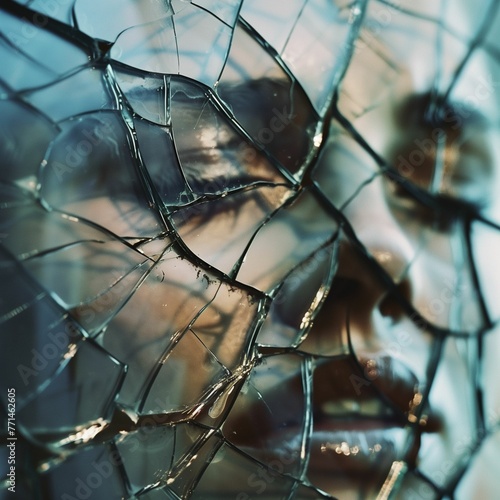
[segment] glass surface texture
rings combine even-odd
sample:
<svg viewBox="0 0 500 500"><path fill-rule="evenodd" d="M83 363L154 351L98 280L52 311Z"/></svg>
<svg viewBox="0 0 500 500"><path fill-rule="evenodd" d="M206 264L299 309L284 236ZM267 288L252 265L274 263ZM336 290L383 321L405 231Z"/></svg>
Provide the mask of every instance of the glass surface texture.
<svg viewBox="0 0 500 500"><path fill-rule="evenodd" d="M498 387L500 344L498 285L500 278L500 5L497 1L321 0L3 0L0 6L0 394L1 408L0 497L38 500L311 499L497 499L500 486L500 391Z"/></svg>

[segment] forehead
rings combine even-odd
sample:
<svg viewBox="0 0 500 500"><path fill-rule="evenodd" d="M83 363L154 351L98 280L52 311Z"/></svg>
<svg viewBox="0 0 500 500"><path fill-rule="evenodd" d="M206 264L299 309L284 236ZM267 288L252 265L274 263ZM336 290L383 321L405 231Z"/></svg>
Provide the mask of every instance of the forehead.
<svg viewBox="0 0 500 500"><path fill-rule="evenodd" d="M238 84L262 78L280 80L291 78L300 84L317 112L323 115L335 89L340 85L341 98L348 102L353 114L359 115L368 107L410 93L436 92L449 95L450 100L467 102L497 122L498 99L494 83L498 78L498 65L491 47L493 40L479 39L491 15L484 4L482 15L471 15L470 8L463 0L411 2L407 0L358 2L324 0L275 2L260 0L242 3L233 0L229 2L202 2L202 7L183 1L172 2L170 10L160 6L155 2L146 2L135 6L109 23L104 23L93 14L92 2L77 3L76 15L83 27L91 34L113 43L110 54L113 59L138 69L163 74L181 74L215 89L222 84Z"/></svg>
<svg viewBox="0 0 500 500"><path fill-rule="evenodd" d="M371 89L380 90L380 85L399 79L409 88L417 92L424 92L434 85L444 89L451 84L458 66L467 58L467 69L462 74L456 93L464 95L464 80L477 80L477 70L489 62L485 51L480 48L469 55L470 44L481 28L482 16L471 16L461 0L452 0L448 2L413 2L398 0L391 2L333 2L328 0L277 2L270 4L262 0L243 4L241 15L275 51L308 93L318 108L330 87L351 73L356 74L357 88L352 79L343 84L365 94ZM255 77L261 70L258 64L253 64Z"/></svg>
<svg viewBox="0 0 500 500"><path fill-rule="evenodd" d="M436 85L443 91L449 87L461 62L467 59L467 63L454 87L455 97L472 99L482 83L481 76L497 79L493 54L485 48L494 41L486 39L468 56L472 40L480 31L488 6L476 4L474 9L463 0L411 2L407 0L356 2L344 0L296 0L269 2L265 0L242 2L237 0L188 2L183 0L161 3L151 0L140 2L103 2L91 0L75 2L74 18L83 32L113 45L109 52L112 59L131 67L157 74L181 74L215 88L222 81L237 81L260 78L279 78L290 72L305 90L317 111L321 113L337 84L341 81L346 93L358 95L359 106L372 101L372 97L396 82L402 88L423 92ZM30 36L27 54L39 58L39 52L51 42L51 52L64 51L63 44L56 45L37 26L23 28ZM488 100L483 96L478 105L490 112L499 106L491 106L494 92L490 84ZM73 14L61 7L56 13L46 12L69 23ZM3 19L7 35L11 30L9 17ZM68 60L77 61L78 54L64 54ZM480 15L471 15L470 9L481 10ZM257 41L247 35L251 32L258 34Z"/></svg>

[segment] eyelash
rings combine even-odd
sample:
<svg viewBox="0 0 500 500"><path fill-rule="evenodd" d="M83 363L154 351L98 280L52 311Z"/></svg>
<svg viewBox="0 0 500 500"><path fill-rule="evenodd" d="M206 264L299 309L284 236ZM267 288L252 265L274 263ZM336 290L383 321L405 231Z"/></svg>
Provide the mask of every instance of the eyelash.
<svg viewBox="0 0 500 500"><path fill-rule="evenodd" d="M196 204L192 205L188 208L181 208L173 214L173 218L177 225L181 226L194 218L199 221L197 225L204 225L212 219L222 214L232 214L236 217L245 202L233 194L230 193L223 198L224 202L221 202L222 198L220 195L206 196L201 196ZM186 210L189 210L189 215L183 218L183 214L186 214ZM175 218L181 218L185 219L181 223ZM203 181L198 179L198 185L202 185Z"/></svg>
<svg viewBox="0 0 500 500"><path fill-rule="evenodd" d="M484 207L480 202L465 201L442 195L436 195L432 196L432 205L427 205L419 201L403 186L396 184L393 190L393 197L397 199L410 201L411 206L402 208L401 204L392 202L394 209L405 211L418 218L419 221L444 233L450 232L456 222L472 218L476 218L478 214Z"/></svg>

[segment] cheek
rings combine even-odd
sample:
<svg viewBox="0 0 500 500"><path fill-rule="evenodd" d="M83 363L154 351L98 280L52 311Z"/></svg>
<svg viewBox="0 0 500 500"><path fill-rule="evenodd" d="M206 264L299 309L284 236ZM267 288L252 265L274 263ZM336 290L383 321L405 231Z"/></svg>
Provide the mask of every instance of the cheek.
<svg viewBox="0 0 500 500"><path fill-rule="evenodd" d="M459 241L458 235L433 235L428 240L429 246L422 245L417 258L409 271L414 285L414 307L424 318L437 326L457 331L466 330L474 330L480 326L482 322L480 309L475 296L475 289L470 271L460 255L453 254L452 250L457 248Z"/></svg>

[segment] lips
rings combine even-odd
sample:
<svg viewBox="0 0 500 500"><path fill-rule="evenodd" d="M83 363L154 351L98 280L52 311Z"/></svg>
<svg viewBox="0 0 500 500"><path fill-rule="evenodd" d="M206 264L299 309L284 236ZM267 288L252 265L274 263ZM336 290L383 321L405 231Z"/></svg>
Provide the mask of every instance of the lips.
<svg viewBox="0 0 500 500"><path fill-rule="evenodd" d="M332 494L339 495L339 488L348 490L352 481L353 492L359 485L360 473L365 485L374 488L380 487L394 461L400 459L410 436L415 433L414 447L406 458L413 461L418 452L420 432L437 432L440 427L439 418L429 412L423 416L420 406L422 401L418 379L402 362L390 357L368 357L359 361L350 356L317 360L312 378L308 378L303 359L297 355L286 355L289 359L287 370L275 368L273 358L268 358L264 365L256 367L254 377L250 380L246 393L240 395L223 427L226 438L254 458L267 465L278 460L285 472L296 477L306 476L312 484ZM308 384L311 389L311 400L303 395Z"/></svg>

